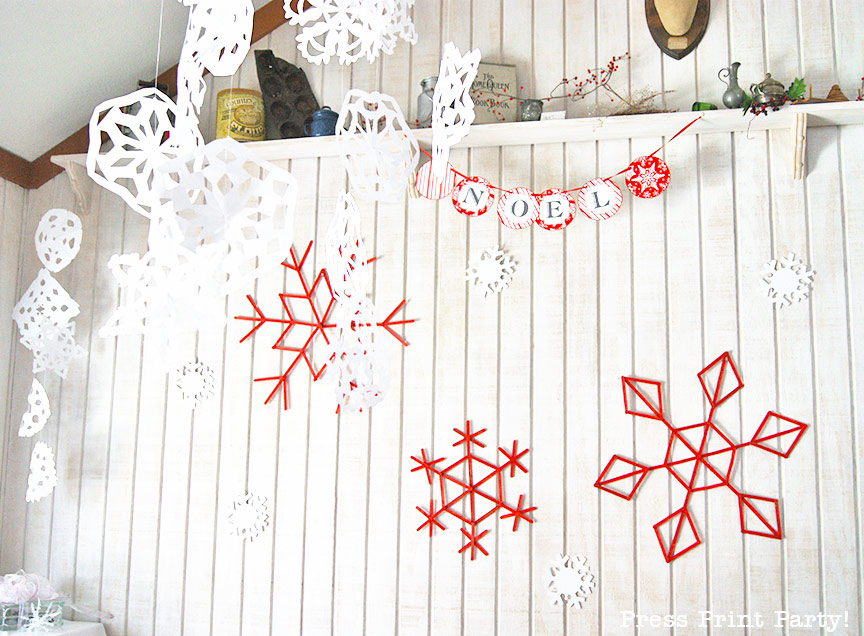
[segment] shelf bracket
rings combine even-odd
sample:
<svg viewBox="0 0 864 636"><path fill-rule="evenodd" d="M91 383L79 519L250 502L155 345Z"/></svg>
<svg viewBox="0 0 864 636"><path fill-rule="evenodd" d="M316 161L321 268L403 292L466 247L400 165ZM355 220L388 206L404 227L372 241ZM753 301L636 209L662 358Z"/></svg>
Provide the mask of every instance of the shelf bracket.
<svg viewBox="0 0 864 636"><path fill-rule="evenodd" d="M792 127L793 139L793 179L802 179L805 175L806 147L807 123L807 112L795 113L795 121Z"/></svg>

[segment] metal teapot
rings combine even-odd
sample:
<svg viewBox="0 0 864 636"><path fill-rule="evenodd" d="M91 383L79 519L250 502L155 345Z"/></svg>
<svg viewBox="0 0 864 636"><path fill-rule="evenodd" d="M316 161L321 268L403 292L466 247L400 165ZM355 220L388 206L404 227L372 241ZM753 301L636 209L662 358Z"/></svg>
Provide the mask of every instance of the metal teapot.
<svg viewBox="0 0 864 636"><path fill-rule="evenodd" d="M786 94L786 90L783 84L773 78L770 73L766 73L765 79L758 84L751 84L750 90L753 96L753 104L758 105L767 105L776 102L781 101Z"/></svg>

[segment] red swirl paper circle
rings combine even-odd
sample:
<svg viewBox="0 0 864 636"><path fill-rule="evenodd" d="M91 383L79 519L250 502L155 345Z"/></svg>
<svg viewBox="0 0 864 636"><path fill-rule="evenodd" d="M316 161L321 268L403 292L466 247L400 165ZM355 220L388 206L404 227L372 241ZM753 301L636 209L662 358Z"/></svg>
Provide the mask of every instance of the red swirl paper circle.
<svg viewBox="0 0 864 636"><path fill-rule="evenodd" d="M607 219L617 213L622 203L622 193L616 184L610 180L598 178L588 182L580 189L578 197L578 208L584 215L593 220L599 221Z"/></svg>
<svg viewBox="0 0 864 636"><path fill-rule="evenodd" d="M445 177L442 181L433 177L431 172L432 164L431 160L420 167L415 178L415 184L419 194L425 198L436 200L441 199L449 195L455 187L457 176L451 164L447 163L445 170Z"/></svg>
<svg viewBox="0 0 864 636"><path fill-rule="evenodd" d="M469 216L479 216L486 213L494 200L494 196L490 182L482 177L468 177L457 184L452 193L452 203L455 210L462 214Z"/></svg>
<svg viewBox="0 0 864 636"><path fill-rule="evenodd" d="M633 195L640 198L652 198L661 194L668 186L670 179L670 171L666 163L656 156L642 156L630 163L629 169L625 176L625 184Z"/></svg>
<svg viewBox="0 0 864 636"><path fill-rule="evenodd" d="M548 230L562 230L574 220L577 210L577 204L571 195L567 192L558 188L551 188L537 196L539 213L536 223L542 228Z"/></svg>
<svg viewBox="0 0 864 636"><path fill-rule="evenodd" d="M501 223L510 229L526 229L537 220L539 213L539 202L533 192L523 187L517 187L504 193L500 196L497 211ZM521 211L517 211L517 205ZM519 206L520 202L524 205Z"/></svg>

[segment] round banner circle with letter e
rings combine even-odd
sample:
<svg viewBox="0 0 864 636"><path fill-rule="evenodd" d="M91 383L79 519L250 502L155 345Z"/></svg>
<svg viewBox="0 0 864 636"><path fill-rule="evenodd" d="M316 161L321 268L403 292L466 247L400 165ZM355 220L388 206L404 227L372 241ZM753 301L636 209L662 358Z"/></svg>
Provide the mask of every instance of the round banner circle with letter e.
<svg viewBox="0 0 864 636"><path fill-rule="evenodd" d="M469 216L479 216L485 214L494 200L494 196L490 182L482 177L468 177L460 182L452 192L452 203L455 210L462 214Z"/></svg>
<svg viewBox="0 0 864 636"><path fill-rule="evenodd" d="M632 161L625 176L625 184L632 194L640 198L652 198L661 194L668 186L670 179L670 171L666 163L658 157L652 156L644 156Z"/></svg>
<svg viewBox="0 0 864 636"><path fill-rule="evenodd" d="M575 217L577 206L575 201L569 193L558 188L554 188L537 195L539 207L539 215L536 222L541 228L548 230L562 230L571 223Z"/></svg>
<svg viewBox="0 0 864 636"><path fill-rule="evenodd" d="M433 162L430 160L420 167L416 175L415 182L418 193L425 198L434 200L441 199L447 196L452 192L456 185L456 174L451 164L448 162L445 169L445 175L443 181L435 177L431 171Z"/></svg>
<svg viewBox="0 0 864 636"><path fill-rule="evenodd" d="M578 206L580 211L590 219L598 221L608 219L619 211L622 203L622 194L617 185L610 180L598 178L586 183L580 190L578 197Z"/></svg>
<svg viewBox="0 0 864 636"><path fill-rule="evenodd" d="M539 218L539 203L533 192L523 187L518 187L507 191L500 197L497 209L498 216L502 224L511 229L526 229Z"/></svg>

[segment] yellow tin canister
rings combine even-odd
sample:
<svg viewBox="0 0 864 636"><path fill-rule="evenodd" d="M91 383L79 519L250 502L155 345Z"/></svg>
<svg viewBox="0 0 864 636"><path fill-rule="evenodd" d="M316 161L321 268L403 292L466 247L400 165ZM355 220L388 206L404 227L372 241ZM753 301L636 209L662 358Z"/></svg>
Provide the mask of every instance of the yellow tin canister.
<svg viewBox="0 0 864 636"><path fill-rule="evenodd" d="M216 138L230 137L242 141L257 141L264 140L266 135L265 122L265 114L262 96L260 92L249 89L226 89L219 92L217 96Z"/></svg>

